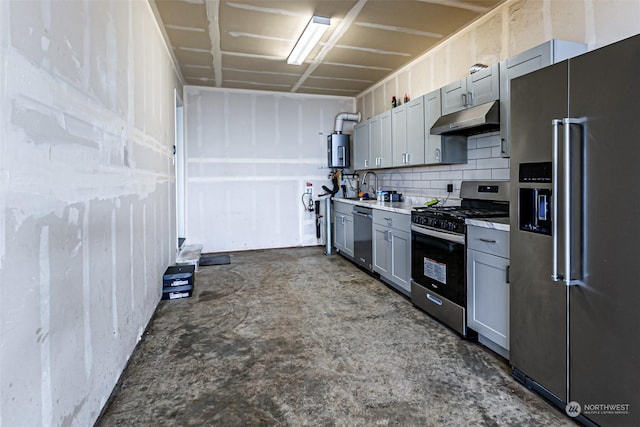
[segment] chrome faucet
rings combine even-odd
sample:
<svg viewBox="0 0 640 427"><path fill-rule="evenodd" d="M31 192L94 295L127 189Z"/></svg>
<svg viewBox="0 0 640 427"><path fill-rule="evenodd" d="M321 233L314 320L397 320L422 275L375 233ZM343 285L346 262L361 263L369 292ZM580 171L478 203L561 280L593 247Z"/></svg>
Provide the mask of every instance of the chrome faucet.
<svg viewBox="0 0 640 427"><path fill-rule="evenodd" d="M375 172L370 171L366 171L362 179L363 184L365 184L365 192L367 192L368 181L366 181L366 179L370 173L371 174L375 177L375 185L373 188L373 193L375 194L378 188L378 178Z"/></svg>

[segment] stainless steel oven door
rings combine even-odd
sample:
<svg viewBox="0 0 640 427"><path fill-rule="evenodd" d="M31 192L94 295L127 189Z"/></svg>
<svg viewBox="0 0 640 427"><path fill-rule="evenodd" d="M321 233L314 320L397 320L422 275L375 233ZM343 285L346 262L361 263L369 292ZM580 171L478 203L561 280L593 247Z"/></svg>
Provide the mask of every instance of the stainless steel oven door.
<svg viewBox="0 0 640 427"><path fill-rule="evenodd" d="M411 224L412 233L411 256L411 275L414 282L462 307L466 307L466 288L465 284L466 264L465 236L423 227Z"/></svg>
<svg viewBox="0 0 640 427"><path fill-rule="evenodd" d="M412 224L411 228L412 243L411 262L412 266L411 295L412 302L417 306L455 330L463 336L467 337L466 318L466 285L465 236L422 227Z"/></svg>

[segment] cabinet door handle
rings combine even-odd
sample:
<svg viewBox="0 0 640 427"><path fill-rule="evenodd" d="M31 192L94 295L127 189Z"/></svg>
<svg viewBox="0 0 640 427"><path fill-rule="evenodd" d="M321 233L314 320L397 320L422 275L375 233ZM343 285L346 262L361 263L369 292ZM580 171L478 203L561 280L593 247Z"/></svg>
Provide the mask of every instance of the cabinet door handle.
<svg viewBox="0 0 640 427"><path fill-rule="evenodd" d="M509 264L506 268L506 283L510 283L510 266Z"/></svg>
<svg viewBox="0 0 640 427"><path fill-rule="evenodd" d="M468 92L468 103L469 101L468 106L474 105L473 104L473 94L472 92Z"/></svg>
<svg viewBox="0 0 640 427"><path fill-rule="evenodd" d="M406 153L406 164L410 164L410 153Z"/></svg>
<svg viewBox="0 0 640 427"><path fill-rule="evenodd" d="M490 243L496 243L496 240L492 239L480 238L477 239L483 242Z"/></svg>
<svg viewBox="0 0 640 427"><path fill-rule="evenodd" d="M463 102L462 104L465 108L468 104L467 103L467 95L468 94L464 93L460 96L462 96L462 100Z"/></svg>
<svg viewBox="0 0 640 427"><path fill-rule="evenodd" d="M406 164L406 155L404 152L402 155L402 164Z"/></svg>
<svg viewBox="0 0 640 427"><path fill-rule="evenodd" d="M345 217L343 216L341 216L341 223L344 224L345 222Z"/></svg>
<svg viewBox="0 0 640 427"><path fill-rule="evenodd" d="M436 149L435 152L435 156L434 156L436 161L440 161L441 159L441 151L440 149Z"/></svg>
<svg viewBox="0 0 640 427"><path fill-rule="evenodd" d="M364 167L367 168L368 166L368 160L364 160Z"/></svg>

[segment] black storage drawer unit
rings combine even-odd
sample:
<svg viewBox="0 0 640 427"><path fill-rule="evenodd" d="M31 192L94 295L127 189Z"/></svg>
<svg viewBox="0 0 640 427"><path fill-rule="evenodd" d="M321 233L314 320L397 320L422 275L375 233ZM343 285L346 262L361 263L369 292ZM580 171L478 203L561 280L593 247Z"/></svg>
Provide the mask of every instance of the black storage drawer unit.
<svg viewBox="0 0 640 427"><path fill-rule="evenodd" d="M162 299L175 299L189 297L193 294L194 282L195 265L178 265L168 267L163 276L163 290Z"/></svg>
<svg viewBox="0 0 640 427"><path fill-rule="evenodd" d="M168 267L163 276L163 287L173 287L178 286L189 285L193 286L194 282L195 265L178 265Z"/></svg>
<svg viewBox="0 0 640 427"><path fill-rule="evenodd" d="M162 300L173 299L187 298L192 296L193 290L193 285L183 285L185 286L163 287Z"/></svg>

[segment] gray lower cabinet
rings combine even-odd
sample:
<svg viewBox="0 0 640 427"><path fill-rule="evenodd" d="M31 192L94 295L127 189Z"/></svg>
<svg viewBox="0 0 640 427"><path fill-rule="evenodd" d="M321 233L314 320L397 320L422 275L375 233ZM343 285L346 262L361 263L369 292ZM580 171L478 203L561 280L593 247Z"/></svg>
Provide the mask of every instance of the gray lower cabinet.
<svg viewBox="0 0 640 427"><path fill-rule="evenodd" d="M338 252L353 260L354 258L354 228L352 211L353 207L351 204L338 202L334 200L333 202L334 210L334 246Z"/></svg>
<svg viewBox="0 0 640 427"><path fill-rule="evenodd" d="M468 327L478 332L480 342L484 344L504 357L509 358L509 304L510 286L508 282L509 254L509 232L473 226L467 226L467 292L468 296L467 309L467 319Z"/></svg>
<svg viewBox="0 0 640 427"><path fill-rule="evenodd" d="M411 248L410 227L410 215L374 209L373 214L373 268L375 272L379 273L381 278L405 294L410 295L410 252Z"/></svg>

